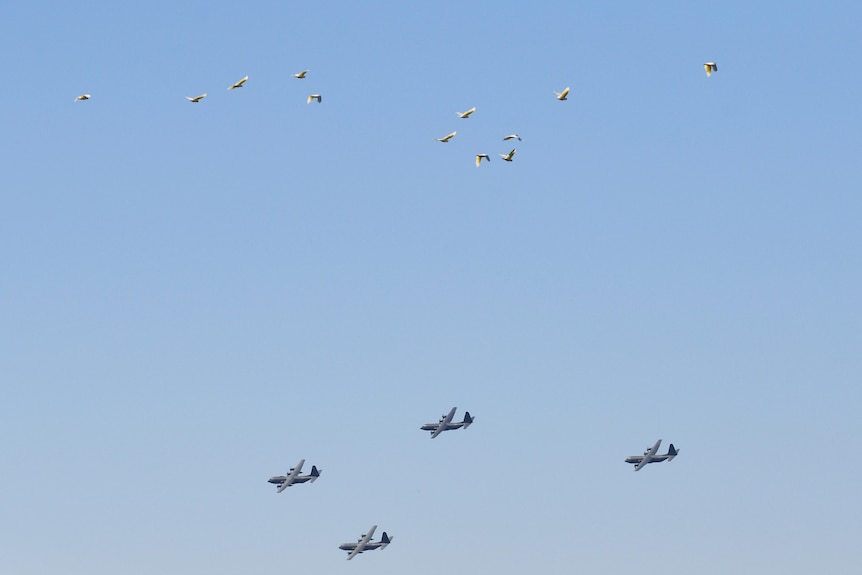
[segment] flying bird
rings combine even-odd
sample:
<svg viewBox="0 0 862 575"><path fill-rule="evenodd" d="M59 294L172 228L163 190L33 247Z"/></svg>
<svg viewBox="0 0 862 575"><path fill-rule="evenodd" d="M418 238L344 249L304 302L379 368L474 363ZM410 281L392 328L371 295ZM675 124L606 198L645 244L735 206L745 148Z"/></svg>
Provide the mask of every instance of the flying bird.
<svg viewBox="0 0 862 575"><path fill-rule="evenodd" d="M712 73L717 71L717 66L715 62L706 62L708 63L704 63L704 67L707 77L710 77Z"/></svg>
<svg viewBox="0 0 862 575"><path fill-rule="evenodd" d="M486 161L490 161L490 158L488 154L477 154L476 157L476 167L479 167L482 159L485 159Z"/></svg>
<svg viewBox="0 0 862 575"><path fill-rule="evenodd" d="M76 97L74 101L82 101L87 100L91 98L91 95L86 93Z"/></svg>
<svg viewBox="0 0 862 575"><path fill-rule="evenodd" d="M202 94L194 97L186 97L187 100L193 103L197 103L208 95L205 93Z"/></svg>
<svg viewBox="0 0 862 575"><path fill-rule="evenodd" d="M470 109L462 113L463 112L457 112L457 114L460 118L465 119L469 117L476 109L476 107L474 107Z"/></svg>
<svg viewBox="0 0 862 575"><path fill-rule="evenodd" d="M453 132L447 135L442 138L435 138L437 141L446 143L450 140L455 136L457 132L453 131Z"/></svg>
<svg viewBox="0 0 862 575"><path fill-rule="evenodd" d="M246 76L240 80L229 87L228 90L232 90L234 89L243 87L244 83L248 80L248 76Z"/></svg>
<svg viewBox="0 0 862 575"><path fill-rule="evenodd" d="M567 100L567 95L569 94L570 88L566 87L563 91L558 93L559 92L554 91L555 95L558 100L563 101Z"/></svg>
<svg viewBox="0 0 862 575"><path fill-rule="evenodd" d="M516 149L512 149L508 154L499 154L500 156L503 160L511 162L513 157L516 153Z"/></svg>
<svg viewBox="0 0 862 575"><path fill-rule="evenodd" d="M308 72L308 70L305 70L300 72L292 75L294 76L294 77L298 79L304 79L306 76Z"/></svg>
<svg viewBox="0 0 862 575"><path fill-rule="evenodd" d="M313 100L317 100L318 104L322 102L322 98L320 94L313 94L308 96L307 103L311 103Z"/></svg>
<svg viewBox="0 0 862 575"><path fill-rule="evenodd" d="M504 137L503 140L506 141L513 139L518 139L516 140L521 141L521 137L517 134L511 134Z"/></svg>

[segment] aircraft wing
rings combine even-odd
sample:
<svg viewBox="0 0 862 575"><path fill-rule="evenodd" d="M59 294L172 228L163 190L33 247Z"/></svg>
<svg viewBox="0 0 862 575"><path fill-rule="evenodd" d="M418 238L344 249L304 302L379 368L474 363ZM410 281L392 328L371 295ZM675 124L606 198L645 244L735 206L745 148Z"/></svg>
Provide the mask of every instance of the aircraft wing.
<svg viewBox="0 0 862 575"><path fill-rule="evenodd" d="M637 471L647 464L652 461L653 457L658 450L662 440L660 438L651 448L647 450L640 462L636 465L634 471Z"/></svg>
<svg viewBox="0 0 862 575"><path fill-rule="evenodd" d="M365 533L356 545L354 549L349 552L347 559L349 560L359 553L361 553L372 538L377 526L373 525L366 534Z"/></svg>
<svg viewBox="0 0 862 575"><path fill-rule="evenodd" d="M301 459L297 465L286 475L285 480L277 489L277 493L281 493L285 489L294 483L297 477L300 473L305 460L306 459Z"/></svg>
<svg viewBox="0 0 862 575"><path fill-rule="evenodd" d="M443 416L438 424L436 430L432 431L431 439L437 437L442 431L446 430L448 426L451 422L454 417L457 407L453 407L447 415Z"/></svg>

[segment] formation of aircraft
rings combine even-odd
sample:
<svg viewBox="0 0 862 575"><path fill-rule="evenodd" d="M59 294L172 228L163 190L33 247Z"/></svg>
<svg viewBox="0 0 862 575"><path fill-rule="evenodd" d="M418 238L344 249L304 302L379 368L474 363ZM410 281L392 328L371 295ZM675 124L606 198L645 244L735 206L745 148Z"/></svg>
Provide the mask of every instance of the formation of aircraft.
<svg viewBox="0 0 862 575"><path fill-rule="evenodd" d="M300 475L305 459L301 459L297 465L293 468L284 476L274 476L269 478L268 482L278 485L277 493L281 493L286 488L296 483L314 482L320 475L320 471L314 465L309 475Z"/></svg>
<svg viewBox="0 0 862 575"><path fill-rule="evenodd" d="M378 525L372 525L370 529L354 542L340 544L339 549L348 552L348 560L366 551L383 549L390 544L393 539L384 531L379 542L372 539ZM638 471L647 464L666 461L670 461L678 455L679 451L671 443L666 454L657 454L663 440L659 439L641 455L630 456L626 458L625 462L635 465L634 471ZM321 474L315 465L307 476L300 474L306 459L301 459L285 476L273 476L267 481L278 486L277 490L278 494L288 487L296 483L314 482ZM452 422L458 407L453 407L448 413L443 415L437 423L422 424L421 429L430 432L433 439L444 431L468 427L474 420L467 411L462 422Z"/></svg>
<svg viewBox="0 0 862 575"><path fill-rule="evenodd" d="M630 456L625 459L626 463L635 464L634 470L638 471L647 464L666 461L670 461L679 453L672 443L670 445L667 454L661 455L656 455L662 441L660 438L654 445L646 450L643 455Z"/></svg>
<svg viewBox="0 0 862 575"><path fill-rule="evenodd" d="M379 549L383 549L391 542L393 538L388 536L385 530L382 535L381 540L376 542L371 540L378 525L373 525L368 532L362 535L356 543L345 543L340 545L338 549L348 551L347 561L351 559L358 554L371 550Z"/></svg>
<svg viewBox="0 0 862 575"><path fill-rule="evenodd" d="M456 411L457 407L453 407L448 414L442 415L438 423L430 423L422 425L420 429L431 432L431 439L435 438L444 431L458 429L462 428L466 429L474 421L469 412L465 412L464 421L452 423L452 420Z"/></svg>

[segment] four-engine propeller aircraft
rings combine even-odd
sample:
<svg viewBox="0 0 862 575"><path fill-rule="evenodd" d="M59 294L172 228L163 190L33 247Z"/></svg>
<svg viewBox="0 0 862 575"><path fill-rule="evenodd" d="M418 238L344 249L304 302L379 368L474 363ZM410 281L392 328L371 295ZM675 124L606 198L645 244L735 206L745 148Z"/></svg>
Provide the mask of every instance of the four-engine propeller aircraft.
<svg viewBox="0 0 862 575"><path fill-rule="evenodd" d="M462 428L466 429L474 421L469 412L465 412L464 421L452 423L452 420L456 411L457 407L453 407L448 414L442 415L438 423L431 423L422 425L420 429L427 431L431 431L431 437L432 439L438 436L442 431L451 430Z"/></svg>
<svg viewBox="0 0 862 575"><path fill-rule="evenodd" d="M302 458L297 465L293 468L284 476L274 476L268 479L268 482L278 485L277 493L281 493L285 489L295 483L313 482L320 476L320 471L314 465L309 475L300 475L301 469L305 461Z"/></svg>
<svg viewBox="0 0 862 575"><path fill-rule="evenodd" d="M378 525L373 525L366 534L363 534L356 543L345 543L340 545L339 549L344 550L349 552L347 557L348 561L356 555L365 551L378 549L384 549L394 538L388 536L386 532L383 532L380 542L372 542L371 539Z"/></svg>
<svg viewBox="0 0 862 575"><path fill-rule="evenodd" d="M625 463L630 463L635 465L634 471L638 471L647 464L656 462L671 461L678 453L673 444L670 444L667 454L661 455L656 454L662 441L660 438L652 447L647 449L642 456L630 456L625 459Z"/></svg>

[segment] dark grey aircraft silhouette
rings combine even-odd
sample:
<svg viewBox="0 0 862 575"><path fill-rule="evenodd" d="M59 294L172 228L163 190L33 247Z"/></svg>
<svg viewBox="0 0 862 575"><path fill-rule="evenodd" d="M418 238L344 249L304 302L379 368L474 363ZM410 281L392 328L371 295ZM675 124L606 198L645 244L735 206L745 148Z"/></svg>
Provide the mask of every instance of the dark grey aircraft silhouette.
<svg viewBox="0 0 862 575"><path fill-rule="evenodd" d="M427 431L431 431L431 438L434 438L444 431L458 429L462 428L466 429L469 425L473 423L474 419L469 412L465 412L464 421L452 423L452 420L456 411L457 407L453 407L448 414L442 415L438 423L430 423L422 425L420 429Z"/></svg>
<svg viewBox="0 0 862 575"><path fill-rule="evenodd" d="M647 449L642 456L630 456L625 459L625 463L630 463L635 465L635 471L639 471L643 467L648 464L657 462L670 461L678 454L678 450L670 443L668 453L663 455L656 455L657 452L662 440L660 438L652 447Z"/></svg>
<svg viewBox="0 0 862 575"><path fill-rule="evenodd" d="M284 476L274 476L268 479L268 482L278 485L277 493L281 493L285 489L295 483L314 482L320 475L320 470L313 466L310 475L300 475L301 469L306 459L303 459Z"/></svg>
<svg viewBox="0 0 862 575"><path fill-rule="evenodd" d="M380 541L374 543L371 539L378 525L373 525L366 534L363 534L356 543L345 543L340 545L339 549L349 551L347 559L350 560L356 555L365 551L378 549L383 549L395 538L389 537L385 531Z"/></svg>

